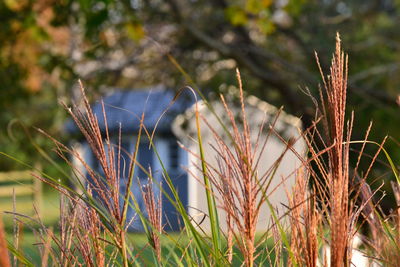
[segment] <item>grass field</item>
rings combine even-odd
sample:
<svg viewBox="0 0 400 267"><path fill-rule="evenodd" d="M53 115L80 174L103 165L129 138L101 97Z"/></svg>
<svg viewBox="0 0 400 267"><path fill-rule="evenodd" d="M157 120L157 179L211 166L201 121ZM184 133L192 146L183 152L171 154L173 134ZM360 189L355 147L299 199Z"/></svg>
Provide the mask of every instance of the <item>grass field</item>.
<svg viewBox="0 0 400 267"><path fill-rule="evenodd" d="M41 218L46 226L54 225L58 222L59 218L59 193L52 189L47 189L43 194L42 198L42 203L40 208ZM13 225L13 218L12 214L4 213L5 212L13 212L13 202L11 198L6 199L2 199L0 203L0 209L6 229L12 229ZM30 216L34 215L35 211L32 204L32 199L29 197L18 197L16 200L16 212L22 214Z"/></svg>
<svg viewBox="0 0 400 267"><path fill-rule="evenodd" d="M17 215L18 220L25 222L18 225L22 226L19 236L19 246L23 252L25 257L37 266L41 266L42 260L39 250L42 246L41 242L36 234L31 230L40 228L39 225L31 220ZM50 189L43 194L43 202L41 218L43 224L47 227L51 228L55 235L59 235L59 209L60 202L59 193ZM154 262L154 256L150 247L146 234L142 233L129 233L127 239L131 249L136 255L141 262L152 265ZM161 241L163 254L171 254L171 257L177 257L183 253L177 247L185 247L190 242L185 233L181 234L177 233L169 233L168 237L164 236ZM5 224L7 242L14 243L14 230L13 215L8 213L3 213L6 211L12 211L12 202L10 199L7 201L1 201L0 208L3 214L3 220ZM23 214L31 215L33 211L32 207L26 207L18 206L18 198L17 201L17 212ZM264 250L268 247L270 251L273 246L273 240L269 240L264 246L258 248L259 251ZM240 265L241 260L233 256L233 263ZM176 246L176 242L181 245ZM174 252L170 253L171 248ZM239 254L239 251L234 252ZM272 260L275 257L271 256ZM27 226L33 227L31 229Z"/></svg>
<svg viewBox="0 0 400 267"><path fill-rule="evenodd" d="M24 216L16 216L17 220L24 223L18 224L21 228L19 234L19 246L23 252L25 257L31 261L37 266L41 266L42 260L38 249L42 246L38 237L32 230L33 229L37 230L40 226L38 223L30 219L26 218L25 215L30 217L34 214L34 210L29 200L29 199L18 197L16 203L16 212ZM60 207L60 193L48 188L43 195L43 200L41 210L41 222L53 231L55 235L59 235ZM14 216L7 212L12 212L13 208L13 204L12 199L8 198L9 199L3 199L0 203L0 210L2 214L6 235L7 242L14 243L14 226L16 225L14 222ZM147 245L147 238L145 234L135 233L130 233L127 239L129 239L132 246L138 251L144 251ZM143 253L142 258L148 257L149 259L143 261L150 261L152 256L147 253ZM177 234L175 238L179 238ZM24 202L24 205L19 204Z"/></svg>

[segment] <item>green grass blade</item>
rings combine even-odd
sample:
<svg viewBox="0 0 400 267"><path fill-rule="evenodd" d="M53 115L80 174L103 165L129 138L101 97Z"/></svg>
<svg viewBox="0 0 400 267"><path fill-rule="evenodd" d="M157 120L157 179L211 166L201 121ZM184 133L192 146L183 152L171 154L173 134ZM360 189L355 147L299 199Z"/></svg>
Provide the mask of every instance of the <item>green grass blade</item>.
<svg viewBox="0 0 400 267"><path fill-rule="evenodd" d="M210 218L210 222L212 234L212 241L214 246L215 254L217 255L221 254L222 248L221 241L221 237L219 225L219 221L217 209L215 199L213 192L212 187L207 174L207 169L206 162L204 157L204 153L200 127L198 111L196 106L196 119L197 133L201 163L202 173L206 191L208 210Z"/></svg>

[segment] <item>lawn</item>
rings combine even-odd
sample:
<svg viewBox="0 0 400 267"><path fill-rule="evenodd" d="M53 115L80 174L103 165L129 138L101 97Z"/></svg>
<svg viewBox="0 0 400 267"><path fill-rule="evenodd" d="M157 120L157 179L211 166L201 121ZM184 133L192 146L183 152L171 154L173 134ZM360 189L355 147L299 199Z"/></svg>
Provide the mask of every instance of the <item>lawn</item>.
<svg viewBox="0 0 400 267"><path fill-rule="evenodd" d="M52 189L47 189L43 194L42 198L42 202L40 208L40 216L42 221L44 225L49 226L54 225L58 221L59 215L59 193ZM13 204L11 198L1 199L0 206L0 210L2 213L3 220L7 231L12 228L13 224L13 215L6 212L13 212ZM16 202L16 213L17 213L29 216L35 215L35 211L32 204L32 199L29 197L17 197ZM26 221L26 219L23 220Z"/></svg>
<svg viewBox="0 0 400 267"><path fill-rule="evenodd" d="M32 220L25 217L17 216L18 220L25 222L21 226L20 238L19 239L21 247L25 257L31 261L36 266L40 266L42 262L39 251L40 245L40 241L29 226L37 230L40 226ZM59 193L48 188L43 195L43 200L41 212L41 221L46 226L52 228L55 235L59 235L59 208L60 202ZM129 233L127 239L129 244L132 249L132 253L137 254L139 262L148 264L152 264L154 260L152 251L149 245L147 237L144 233ZM182 248L187 247L189 240L185 234L175 233L170 233L162 237L162 250L165 255L169 254L173 257L182 256ZM14 228L13 215L5 212L12 211L12 200L1 201L0 209L3 214L3 220L5 224L7 239L10 243L13 243ZM19 205L17 200L17 212L29 216L33 213L32 207ZM271 239L267 244L269 248L274 244ZM264 250L266 246L259 246L259 250ZM240 259L235 261L240 265Z"/></svg>
<svg viewBox="0 0 400 267"><path fill-rule="evenodd" d="M39 224L30 218L35 213L30 201L27 198L19 197L16 200L16 212L24 216L16 216L17 220L25 223L19 224L21 228L19 241L25 256L33 262L37 266L41 266L41 260L39 252L38 238L34 233L31 228L36 230L39 229ZM59 235L60 196L60 194L51 188L47 188L44 193L41 207L40 218L41 222L46 226L51 228L55 235ZM14 216L10 213L13 209L12 198L5 199L0 202L0 211L1 211L5 228L7 239L10 243L13 243L14 229ZM136 249L139 251L146 247L147 242L147 238L145 234L137 233L130 233L128 239ZM22 202L25 205L21 205ZM148 253L145 253L142 257Z"/></svg>

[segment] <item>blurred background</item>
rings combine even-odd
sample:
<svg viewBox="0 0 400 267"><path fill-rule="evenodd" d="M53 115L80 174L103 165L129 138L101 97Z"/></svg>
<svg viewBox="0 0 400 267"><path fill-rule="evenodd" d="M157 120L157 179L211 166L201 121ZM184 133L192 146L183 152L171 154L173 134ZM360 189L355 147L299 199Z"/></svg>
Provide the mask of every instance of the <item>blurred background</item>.
<svg viewBox="0 0 400 267"><path fill-rule="evenodd" d="M58 171L48 159L64 164L52 151L53 143L35 129L40 128L68 144L68 139L62 132L67 114L59 104L79 101L80 95L77 79L82 79L91 99L97 99L114 88L133 89L163 84L177 90L190 83L173 61L178 62L186 73L205 92L226 93L231 85L236 85L235 68L240 67L245 90L276 106L284 105L286 111L303 118L304 126L308 126L316 108L308 93L318 97L318 86L321 81L313 51L318 52L322 68L327 72L334 46L336 32L340 32L344 49L349 55L349 76L348 111L355 110L354 140L362 139L369 124L374 121L370 139L379 142L387 135L391 136L385 146L395 162L400 162L399 138L400 134L400 110L396 100L400 92L400 0L359 0L345 1L323 0L308 1L302 0L121 0L0 0L0 151L30 165L39 162L46 173L57 176ZM377 164L371 179L376 185L393 176L382 157ZM27 168L16 161L0 155L0 172ZM50 158L43 157L38 147L48 154ZM366 152L373 153L377 147L372 147Z"/></svg>

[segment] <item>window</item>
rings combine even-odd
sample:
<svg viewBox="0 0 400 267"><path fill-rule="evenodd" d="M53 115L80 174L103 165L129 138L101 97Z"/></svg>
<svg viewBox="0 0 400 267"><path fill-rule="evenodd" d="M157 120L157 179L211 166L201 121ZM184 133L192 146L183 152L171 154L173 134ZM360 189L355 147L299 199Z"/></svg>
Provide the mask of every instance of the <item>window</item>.
<svg viewBox="0 0 400 267"><path fill-rule="evenodd" d="M148 141L144 141L139 144L139 146L138 159L137 159L140 166L137 166L138 172L138 177L141 179L147 179L148 177L147 173L149 169L149 167L151 168L152 167L153 155L153 150Z"/></svg>
<svg viewBox="0 0 400 267"><path fill-rule="evenodd" d="M178 171L180 166L179 165L179 147L176 140L175 139L171 139L169 142L169 153L170 163L170 167L172 171Z"/></svg>

